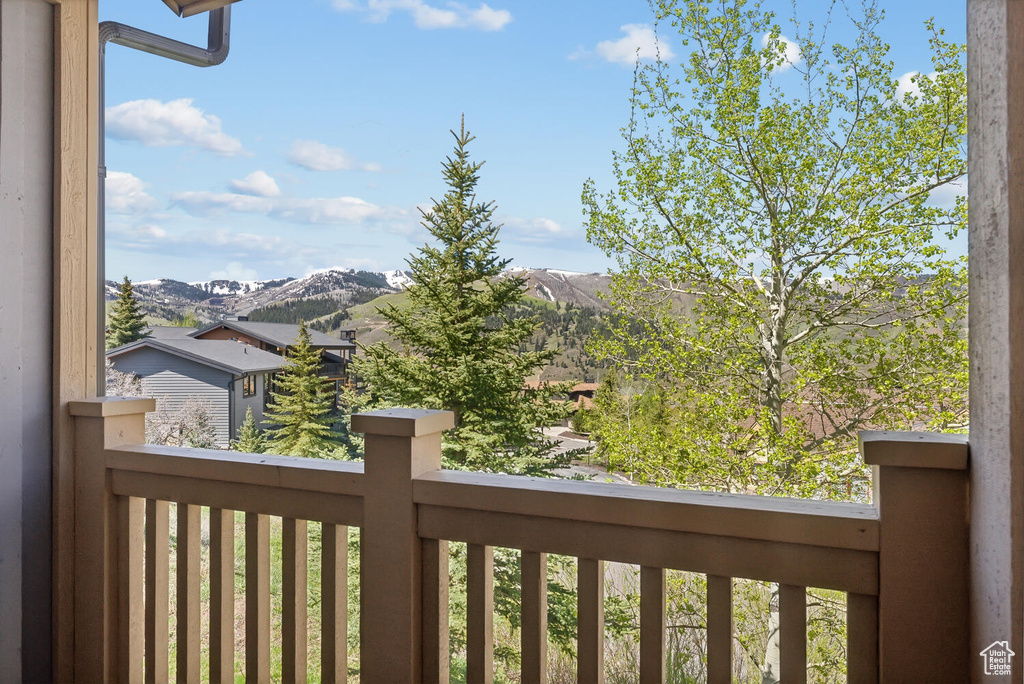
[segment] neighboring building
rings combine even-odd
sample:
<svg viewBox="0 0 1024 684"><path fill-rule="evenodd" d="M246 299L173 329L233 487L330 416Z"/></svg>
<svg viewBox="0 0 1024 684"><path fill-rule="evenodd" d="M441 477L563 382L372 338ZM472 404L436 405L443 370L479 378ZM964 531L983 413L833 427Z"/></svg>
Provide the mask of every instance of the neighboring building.
<svg viewBox="0 0 1024 684"><path fill-rule="evenodd" d="M180 408L187 398L195 397L208 406L219 446L227 447L244 419L247 408L251 408L257 422L261 422L270 397L274 374L284 367L284 353L299 337L299 325L241 320L225 320L200 329L170 326L153 326L148 329L149 337L109 351L107 355L117 371L137 375L149 394L161 400L170 412ZM313 330L309 330L311 346L322 351L320 375L333 382L336 395L348 380L347 370L355 348L354 331L343 331L344 340Z"/></svg>
<svg viewBox="0 0 1024 684"><path fill-rule="evenodd" d="M117 371L137 375L148 393L164 403L168 411L179 409L187 398L196 397L207 406L219 446L227 447L244 419L247 408L251 408L257 421L261 421L268 398L270 374L281 370L285 361L280 355L227 340L211 340L161 336L165 329L150 337L107 351L107 357Z"/></svg>
<svg viewBox="0 0 1024 684"><path fill-rule="evenodd" d="M249 321L242 316L237 320L224 320L187 334L188 336L200 340L229 340L243 343L258 349L281 355L290 347L294 345L299 335L299 325L292 324ZM342 338L334 337L313 329L309 329L310 345L322 351L321 376L335 381L336 391L349 382L348 367L356 349L355 338L355 331L341 331Z"/></svg>
<svg viewBox="0 0 1024 684"><path fill-rule="evenodd" d="M600 384L593 382L583 382L575 385L569 392L569 400L578 408L590 409L593 405L593 400L596 392Z"/></svg>

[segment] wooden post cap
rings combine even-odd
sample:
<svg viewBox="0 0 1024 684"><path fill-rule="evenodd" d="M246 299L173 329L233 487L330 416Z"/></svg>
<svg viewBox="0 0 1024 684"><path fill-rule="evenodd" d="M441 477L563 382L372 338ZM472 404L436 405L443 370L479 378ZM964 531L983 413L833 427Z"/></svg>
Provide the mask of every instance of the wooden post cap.
<svg viewBox="0 0 1024 684"><path fill-rule="evenodd" d="M397 408L387 409L353 415L351 422L353 432L386 436L409 437L418 437L443 431L454 427L454 414L450 411L445 411L418 409Z"/></svg>
<svg viewBox="0 0 1024 684"><path fill-rule="evenodd" d="M108 417L152 412L156 410L155 398L96 397L68 402L71 416L94 417Z"/></svg>
<svg viewBox="0 0 1024 684"><path fill-rule="evenodd" d="M966 470L968 459L968 436L963 434L954 434L900 431L865 431L858 434L860 451L866 463L870 465L958 470Z"/></svg>

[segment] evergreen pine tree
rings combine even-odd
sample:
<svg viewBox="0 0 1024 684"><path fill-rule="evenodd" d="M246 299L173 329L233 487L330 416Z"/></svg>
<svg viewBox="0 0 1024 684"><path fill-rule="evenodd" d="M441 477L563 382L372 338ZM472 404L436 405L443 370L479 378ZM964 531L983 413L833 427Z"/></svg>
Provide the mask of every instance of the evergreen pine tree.
<svg viewBox="0 0 1024 684"><path fill-rule="evenodd" d="M513 274L501 276L508 263L496 254L500 226L491 222L496 205L477 201L475 193L482 162L471 162L466 148L473 139L463 124L459 133L451 131L456 140L454 153L442 166L448 192L423 214L422 224L437 242L423 247L407 261L413 282L407 291L409 305L400 309L392 305L382 310L390 335L402 346L398 351L384 342L365 348L365 356L356 359L355 368L377 405L394 405L451 410L455 415L455 428L444 436L443 453L446 467L526 474L544 474L564 465L572 455L552 456L554 444L537 429L565 418L567 407L551 400L554 393L566 390L558 386L526 387L526 379L550 363L557 350L521 351L539 326L536 317L512 317L512 309L523 300L526 280Z"/></svg>
<svg viewBox="0 0 1024 684"><path fill-rule="evenodd" d="M334 399L333 384L318 375L322 353L310 345L310 337L306 324L301 323L298 341L286 354L286 363L276 382L277 391L272 392L272 401L265 414L265 422L271 426L266 431L268 438L267 452L305 457L322 457L338 447L332 427L334 420L332 414Z"/></svg>
<svg viewBox="0 0 1024 684"><path fill-rule="evenodd" d="M237 438L231 442L231 448L235 451L260 454L265 452L267 447L267 442L266 437L259 428L252 412L251 407L247 407L245 419L239 428Z"/></svg>
<svg viewBox="0 0 1024 684"><path fill-rule="evenodd" d="M147 325L134 294L133 287L129 279L125 276L118 293L118 300L113 304L106 337L106 347L110 349L150 336L146 331Z"/></svg>

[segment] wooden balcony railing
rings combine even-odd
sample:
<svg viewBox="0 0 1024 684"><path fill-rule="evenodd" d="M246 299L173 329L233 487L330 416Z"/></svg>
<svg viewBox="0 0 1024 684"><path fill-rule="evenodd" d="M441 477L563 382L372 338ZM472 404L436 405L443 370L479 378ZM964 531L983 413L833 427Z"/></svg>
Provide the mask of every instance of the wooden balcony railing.
<svg viewBox="0 0 1024 684"><path fill-rule="evenodd" d="M318 375L325 377L341 377L345 375L347 367L347 364L343 363L322 363L318 370Z"/></svg>
<svg viewBox="0 0 1024 684"><path fill-rule="evenodd" d="M847 591L847 674L849 682L967 680L967 442L961 437L904 433L868 433L861 438L864 457L876 467L874 506L443 471L440 467L440 433L453 425L448 412L392 410L354 416L353 429L367 434L365 464L144 446L144 413L154 409L152 400L99 399L72 403L76 426L76 680L85 681L160 682L168 679L169 502L177 503L176 572L176 669L178 681L200 681L200 507L209 507L209 681L231 681L234 668L234 511L245 513L245 680L270 682L271 619L269 515L282 517L281 680L298 683L307 680L307 639L320 639L322 682L345 682L347 674L347 526L361 527L359 673L364 683L448 681L448 541L467 542L467 682L492 682L493 547L522 550L522 682L546 682L547 553L578 557L578 681L603 682L604 561L641 565L639 682L661 682L665 679L666 568L707 574L707 681L731 682L733 658L732 578L764 580L780 584L781 681L806 681L807 625L806 586ZM307 634L307 521L322 522L321 634Z"/></svg>

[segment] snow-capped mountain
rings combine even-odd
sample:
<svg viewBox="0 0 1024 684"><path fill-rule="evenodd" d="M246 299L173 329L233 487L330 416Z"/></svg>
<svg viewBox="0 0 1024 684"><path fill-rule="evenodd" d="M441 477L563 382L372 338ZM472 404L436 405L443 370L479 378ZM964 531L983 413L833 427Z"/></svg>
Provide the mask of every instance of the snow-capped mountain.
<svg viewBox="0 0 1024 684"><path fill-rule="evenodd" d="M526 280L527 294L541 300L550 302L571 303L578 306L601 310L607 309L607 304L599 295L608 292L611 280L607 274L585 273L554 269L509 269L511 273Z"/></svg>
<svg viewBox="0 0 1024 684"><path fill-rule="evenodd" d="M360 301L366 301L366 295L375 296L401 292L413 283L408 271L398 270L375 272L340 269L328 269L297 278L290 277L263 281L218 280L186 282L163 278L134 282L133 286L140 303L152 313L168 319L187 311L193 312L203 320L217 320L225 316L245 315L255 309L285 302L324 298L336 300L340 310L359 292ZM526 279L527 295L544 301L567 303L597 309L607 308L597 293L607 291L609 282L608 275L580 273L555 269L531 269L516 266L505 273ZM117 282L107 280L106 295L108 301L116 298L119 286Z"/></svg>

